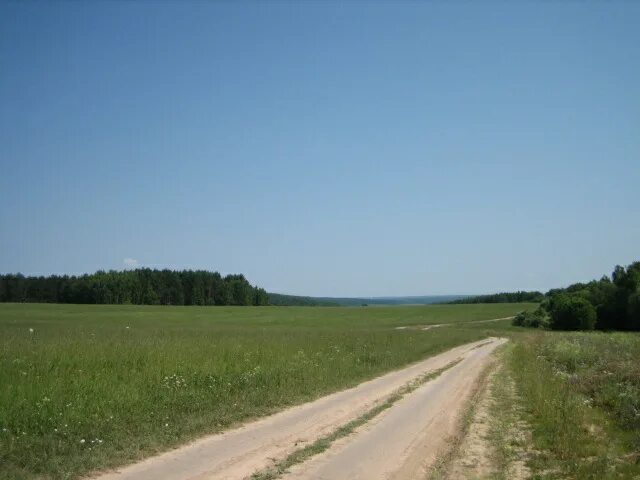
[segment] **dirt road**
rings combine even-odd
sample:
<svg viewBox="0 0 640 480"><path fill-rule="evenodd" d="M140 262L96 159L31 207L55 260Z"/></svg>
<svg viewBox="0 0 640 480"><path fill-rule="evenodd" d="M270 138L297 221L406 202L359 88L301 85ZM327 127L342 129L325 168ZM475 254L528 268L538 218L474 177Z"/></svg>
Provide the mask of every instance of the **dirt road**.
<svg viewBox="0 0 640 480"><path fill-rule="evenodd" d="M515 318L513 315L509 317L504 317L491 319L479 320L465 321L442 324L416 325L409 325L393 327L396 330L421 330L426 331L434 328L452 326L456 326L468 324L485 323L496 322L504 320L509 320Z"/></svg>
<svg viewBox="0 0 640 480"><path fill-rule="evenodd" d="M426 478L437 457L445 452L451 438L456 434L465 404L474 390L474 384L488 361L489 356L501 340L495 340L467 353L462 361L433 380L426 383L396 403L387 411L362 427L358 432L337 442L327 452L291 469L291 474L282 477L286 479L374 480L379 479L410 480Z"/></svg>
<svg viewBox="0 0 640 480"><path fill-rule="evenodd" d="M459 363L404 397L387 410L347 437L335 443L328 451L292 468L288 478L307 479L336 479L419 478L415 473L425 471L441 449L446 445L447 437L454 432L462 407L490 354L503 339L484 340L461 346L354 387L287 410L225 433L206 437L180 448L98 477L102 480L164 480L245 479L258 470L271 466L274 459L281 459L386 401L394 392L424 374L444 367L461 358Z"/></svg>

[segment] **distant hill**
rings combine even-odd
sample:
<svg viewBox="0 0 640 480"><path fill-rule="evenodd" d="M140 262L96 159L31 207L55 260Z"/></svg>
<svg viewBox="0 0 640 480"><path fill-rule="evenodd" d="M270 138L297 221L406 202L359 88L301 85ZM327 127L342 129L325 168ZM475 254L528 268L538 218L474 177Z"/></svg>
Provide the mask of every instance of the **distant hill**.
<svg viewBox="0 0 640 480"><path fill-rule="evenodd" d="M316 297L300 296L269 293L269 300L271 305L308 306L355 306L370 305L374 306L391 305L422 305L440 303L446 303L466 298L468 296L460 295L418 296L392 297Z"/></svg>

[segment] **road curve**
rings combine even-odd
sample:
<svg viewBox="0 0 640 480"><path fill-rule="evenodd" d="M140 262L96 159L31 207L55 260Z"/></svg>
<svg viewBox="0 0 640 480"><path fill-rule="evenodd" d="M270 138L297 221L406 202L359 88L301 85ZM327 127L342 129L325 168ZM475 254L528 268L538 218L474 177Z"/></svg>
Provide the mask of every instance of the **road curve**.
<svg viewBox="0 0 640 480"><path fill-rule="evenodd" d="M358 417L385 400L398 389L424 374L441 368L458 359L463 359L458 365L405 397L364 429L338 443L325 454L312 459L295 472L297 478L388 478L365 473L373 471L366 466L370 460L376 461L366 450L366 445L385 455L398 455L404 464L411 458L406 453L415 450L429 424L449 423L450 412L442 411L443 402L454 408L460 396L465 394L481 370L489 354L502 340L483 340L460 346L354 387L278 413L224 433L208 436L179 448L128 466L91 477L106 480L240 480L273 464L273 459L281 459L296 450L333 431L338 427ZM349 463L353 466L348 470L356 475L341 473L325 475L334 471L334 465ZM373 438L383 439L386 434L394 436L393 444L376 443ZM407 424L406 430L391 425L396 421ZM439 414L432 419L428 413L434 408ZM405 440L398 439L403 433ZM346 444L354 445L348 449Z"/></svg>
<svg viewBox="0 0 640 480"><path fill-rule="evenodd" d="M289 474L282 478L290 480L413 480L427 477L438 456L446 451L451 438L456 434L464 407L471 395L482 371L487 365L494 349L506 340L502 339L493 340L468 352L462 361L433 380L426 383L394 404L390 409L376 417L353 434L338 441L325 452L302 464L292 467Z"/></svg>

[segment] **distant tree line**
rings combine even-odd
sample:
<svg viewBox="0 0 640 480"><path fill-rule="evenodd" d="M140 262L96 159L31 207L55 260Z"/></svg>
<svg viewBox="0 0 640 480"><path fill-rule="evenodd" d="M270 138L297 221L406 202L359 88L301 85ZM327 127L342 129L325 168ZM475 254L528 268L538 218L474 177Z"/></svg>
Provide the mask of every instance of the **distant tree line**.
<svg viewBox="0 0 640 480"><path fill-rule="evenodd" d="M513 319L513 325L548 328L559 330L619 330L636 331L640 330L640 262L635 262L625 268L621 266L616 266L611 276L604 276L599 280L594 280L587 283L576 283L561 289L553 289L547 292L539 308L532 312L523 312Z"/></svg>
<svg viewBox="0 0 640 480"><path fill-rule="evenodd" d="M544 300L544 293L537 291L518 291L516 292L504 292L493 294L468 297L452 301L446 303L455 304L468 304L491 303L523 303L525 302L538 303Z"/></svg>
<svg viewBox="0 0 640 480"><path fill-rule="evenodd" d="M252 286L243 275L227 275L223 277L218 272L182 270L184 271L161 270L144 268L135 270L115 271L99 271L95 273L76 276L25 276L21 274L12 274L0 275L0 302L36 302L90 304L200 305L269 305L269 296L264 289Z"/></svg>
<svg viewBox="0 0 640 480"><path fill-rule="evenodd" d="M340 304L335 302L327 301L312 297L280 294L274 293L268 293L269 300L269 304L277 306L339 306Z"/></svg>

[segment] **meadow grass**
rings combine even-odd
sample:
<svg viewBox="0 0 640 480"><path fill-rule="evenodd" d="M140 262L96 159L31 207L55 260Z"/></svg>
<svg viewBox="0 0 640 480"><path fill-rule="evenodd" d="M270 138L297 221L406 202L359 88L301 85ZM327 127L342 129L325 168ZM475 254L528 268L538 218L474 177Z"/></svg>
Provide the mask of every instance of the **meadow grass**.
<svg viewBox="0 0 640 480"><path fill-rule="evenodd" d="M508 365L515 380L526 415L526 419L532 428L533 447L536 453L531 457L530 466L538 478L610 479L617 478L638 478L640 474L640 342L640 335L633 333L579 333L545 332L518 336L508 356Z"/></svg>
<svg viewBox="0 0 640 480"><path fill-rule="evenodd" d="M268 307L185 307L0 304L0 479L44 478L74 478L88 472L129 462L200 436L344 388L463 343L487 337L487 329L471 324L456 326L455 323L503 317L533 306L529 304L457 305L355 308ZM452 323L450 327L427 330L395 330L395 326Z"/></svg>

